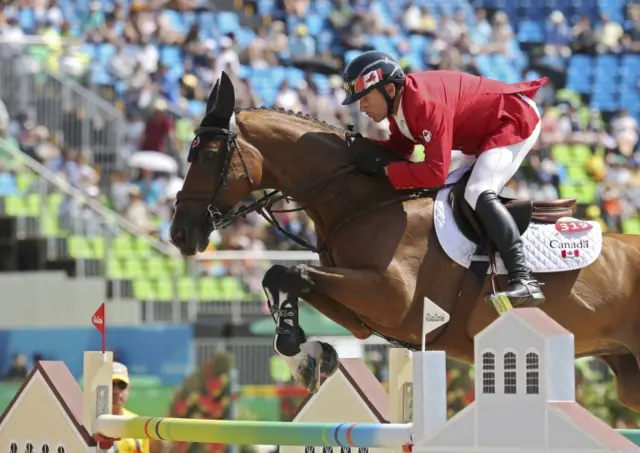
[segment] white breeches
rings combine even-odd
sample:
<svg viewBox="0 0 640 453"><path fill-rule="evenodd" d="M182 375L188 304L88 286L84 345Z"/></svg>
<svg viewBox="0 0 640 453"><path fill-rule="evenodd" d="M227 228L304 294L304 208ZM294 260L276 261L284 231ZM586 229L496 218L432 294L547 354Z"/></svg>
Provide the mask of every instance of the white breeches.
<svg viewBox="0 0 640 453"><path fill-rule="evenodd" d="M485 150L476 160L476 156L462 155L460 167L470 167L475 161L475 165L470 176L464 195L471 208L475 210L478 198L484 192L490 190L499 194L507 183L517 171L525 157L533 147L540 134L541 122L539 122L530 137L520 142L512 145ZM522 96L525 101L531 105L539 116L535 103L529 98Z"/></svg>

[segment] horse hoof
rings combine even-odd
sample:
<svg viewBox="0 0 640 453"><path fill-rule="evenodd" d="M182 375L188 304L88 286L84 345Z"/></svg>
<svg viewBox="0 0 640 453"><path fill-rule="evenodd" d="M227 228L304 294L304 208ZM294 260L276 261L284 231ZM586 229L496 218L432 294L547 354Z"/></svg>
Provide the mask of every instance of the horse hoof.
<svg viewBox="0 0 640 453"><path fill-rule="evenodd" d="M327 378L334 374L339 368L339 358L337 352L333 346L329 344L324 342L320 342L323 350L323 354L320 369L321 376L324 378Z"/></svg>
<svg viewBox="0 0 640 453"><path fill-rule="evenodd" d="M296 378L310 393L316 393L320 387L321 375L321 365L324 359L324 354L322 345L316 341L301 344L301 351L298 357L297 375Z"/></svg>

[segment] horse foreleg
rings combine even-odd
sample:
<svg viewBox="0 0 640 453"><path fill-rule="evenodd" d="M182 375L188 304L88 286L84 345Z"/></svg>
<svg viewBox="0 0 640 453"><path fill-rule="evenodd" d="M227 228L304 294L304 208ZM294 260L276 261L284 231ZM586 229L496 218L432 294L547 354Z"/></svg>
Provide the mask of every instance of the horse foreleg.
<svg viewBox="0 0 640 453"><path fill-rule="evenodd" d="M302 384L313 393L319 388L321 377L328 377L337 371L339 365L337 351L328 343L316 341L307 341L306 335L298 320L298 297L285 291L280 287L283 275L289 270L285 267L277 265L270 268L265 275L262 282L276 326L276 333L274 339L274 351L283 358L295 379ZM349 330L356 338L365 339L372 334L362 323L355 313L337 302L322 294L307 291L304 296L305 301L329 318Z"/></svg>
<svg viewBox="0 0 640 453"><path fill-rule="evenodd" d="M628 354L620 355L602 356L597 358L608 364L616 377L616 383L618 398L621 404L630 409L636 411L640 411L640 369L638 361L634 354L630 353Z"/></svg>

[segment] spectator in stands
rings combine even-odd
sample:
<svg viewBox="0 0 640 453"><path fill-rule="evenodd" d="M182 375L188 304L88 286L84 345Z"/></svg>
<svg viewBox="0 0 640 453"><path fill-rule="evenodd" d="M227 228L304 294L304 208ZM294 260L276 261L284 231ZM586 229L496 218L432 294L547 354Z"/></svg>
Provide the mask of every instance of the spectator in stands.
<svg viewBox="0 0 640 453"><path fill-rule="evenodd" d="M129 201L125 213L125 218L146 234L153 234L155 230L151 217L151 213L148 205L145 203L141 189L135 185L131 185L129 188Z"/></svg>
<svg viewBox="0 0 640 453"><path fill-rule="evenodd" d="M630 116L627 109L621 109L611 122L611 127L613 136L617 143L618 148L621 154L628 157L633 153L635 148L638 143L640 130L638 122L634 117Z"/></svg>
<svg viewBox="0 0 640 453"><path fill-rule="evenodd" d="M564 14L558 10L552 12L546 25L546 41L545 52L547 55L558 56L565 58L569 58L571 54L571 50L569 46L571 39L571 31L566 21Z"/></svg>
<svg viewBox="0 0 640 453"><path fill-rule="evenodd" d="M174 133L174 123L170 116L166 111L167 107L165 99L158 99L155 102L150 116L146 122L143 137L140 146L140 150L156 151L161 152L170 153L175 138Z"/></svg>
<svg viewBox="0 0 640 453"><path fill-rule="evenodd" d="M614 52L619 52L621 49L620 41L623 37L624 31L622 27L619 23L611 21L608 14L601 14L601 25L596 31L598 38L598 43L596 47L597 51L601 53Z"/></svg>
<svg viewBox="0 0 640 453"><path fill-rule="evenodd" d="M17 353L13 355L11 364L10 365L5 376L5 380L21 380L27 377L28 371L26 365L26 357L22 354Z"/></svg>
<svg viewBox="0 0 640 453"><path fill-rule="evenodd" d="M591 21L588 15L584 14L580 18L578 22L571 28L571 46L574 53L586 53L590 54L595 52L596 40L596 36L592 26Z"/></svg>
<svg viewBox="0 0 640 453"><path fill-rule="evenodd" d="M295 35L289 39L289 49L292 60L312 59L316 53L316 43L313 37L309 36L307 28L304 24L299 24L296 28Z"/></svg>

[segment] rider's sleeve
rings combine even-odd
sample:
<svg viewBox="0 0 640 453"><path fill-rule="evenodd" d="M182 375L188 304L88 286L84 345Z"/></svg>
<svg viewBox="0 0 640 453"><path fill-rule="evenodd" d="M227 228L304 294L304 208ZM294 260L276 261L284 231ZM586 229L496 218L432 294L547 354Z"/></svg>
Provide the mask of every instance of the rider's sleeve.
<svg viewBox="0 0 640 453"><path fill-rule="evenodd" d="M442 106L432 103L425 102L416 112L417 116L417 131L425 148L425 158L423 162L414 163L410 162L393 162L387 166L388 177L395 189L428 188L442 186L446 180L450 163L452 144L452 123L449 112Z"/></svg>

